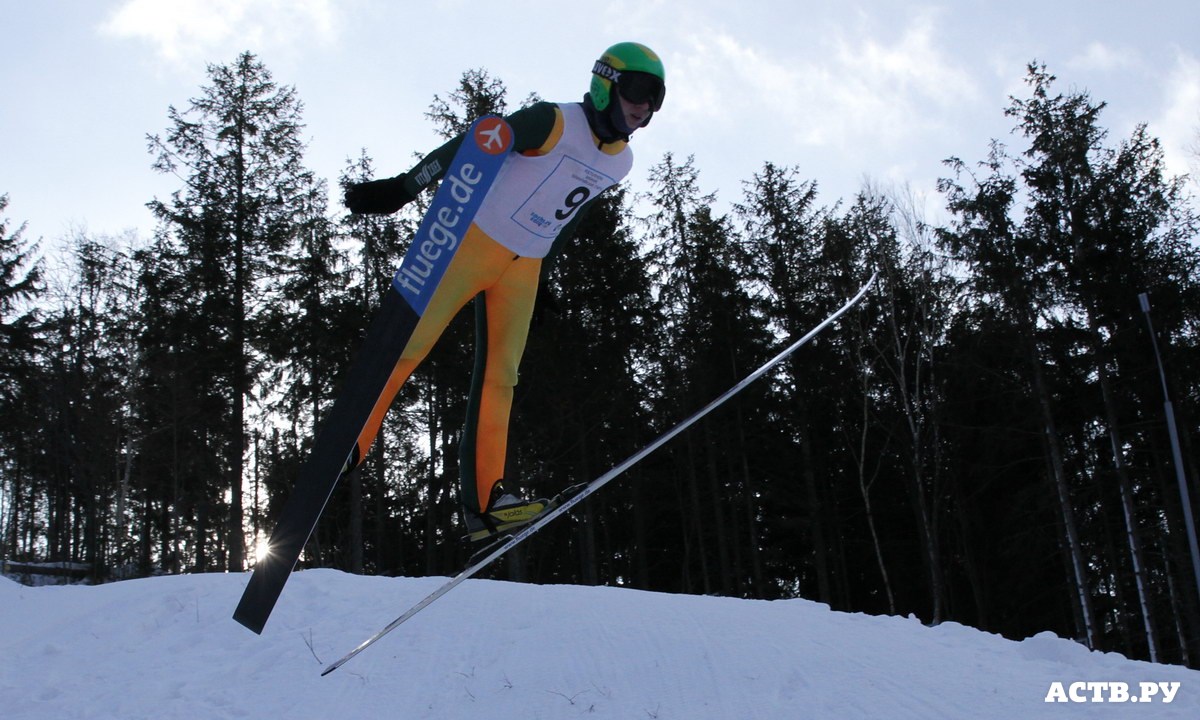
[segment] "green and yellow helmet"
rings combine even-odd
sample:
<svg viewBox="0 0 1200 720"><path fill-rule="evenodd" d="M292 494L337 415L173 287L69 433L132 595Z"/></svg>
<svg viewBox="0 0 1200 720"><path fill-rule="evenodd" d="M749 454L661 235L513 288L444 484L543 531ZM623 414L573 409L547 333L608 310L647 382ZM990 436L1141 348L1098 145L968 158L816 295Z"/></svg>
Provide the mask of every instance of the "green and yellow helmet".
<svg viewBox="0 0 1200 720"><path fill-rule="evenodd" d="M612 90L614 85L623 98L634 103L648 103L652 111L658 111L661 107L665 93L665 71L660 57L646 46L635 42L622 42L608 48L594 65L590 88L590 96L596 109L602 111L610 106L612 99Z"/></svg>

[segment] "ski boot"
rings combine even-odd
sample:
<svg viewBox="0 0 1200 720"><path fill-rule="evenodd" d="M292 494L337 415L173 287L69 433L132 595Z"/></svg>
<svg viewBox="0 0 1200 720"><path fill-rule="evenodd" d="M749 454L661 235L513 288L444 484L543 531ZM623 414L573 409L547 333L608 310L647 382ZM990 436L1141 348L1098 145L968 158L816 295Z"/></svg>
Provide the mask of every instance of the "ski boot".
<svg viewBox="0 0 1200 720"><path fill-rule="evenodd" d="M547 508L549 501L542 499L526 500L504 490L502 480L493 486L487 508L480 513L464 508L463 515L469 539L477 542L508 533L533 521Z"/></svg>

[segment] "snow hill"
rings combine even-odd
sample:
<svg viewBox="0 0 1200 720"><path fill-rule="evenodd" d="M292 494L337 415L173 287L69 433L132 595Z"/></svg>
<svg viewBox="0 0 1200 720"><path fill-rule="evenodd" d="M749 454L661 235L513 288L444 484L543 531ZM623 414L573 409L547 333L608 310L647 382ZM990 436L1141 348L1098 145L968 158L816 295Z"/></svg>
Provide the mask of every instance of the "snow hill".
<svg viewBox="0 0 1200 720"><path fill-rule="evenodd" d="M930 629L911 619L844 614L810 601L757 601L650 593L618 588L527 585L485 580L470 580L337 671L321 678L321 670L434 589L441 579L360 577L329 570L308 570L293 576L262 637L250 633L230 618L248 576L243 574L171 576L94 586L26 587L0 577L0 718L304 719L419 718L507 719L620 718L624 720L922 718L1200 718L1200 672L1090 651L1045 633L1018 643L951 623Z"/></svg>

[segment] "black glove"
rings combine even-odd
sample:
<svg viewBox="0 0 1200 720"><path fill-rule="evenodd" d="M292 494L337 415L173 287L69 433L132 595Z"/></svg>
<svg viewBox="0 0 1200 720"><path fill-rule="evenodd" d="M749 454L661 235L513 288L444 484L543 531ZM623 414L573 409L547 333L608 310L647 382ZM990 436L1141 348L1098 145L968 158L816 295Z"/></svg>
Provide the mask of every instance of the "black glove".
<svg viewBox="0 0 1200 720"><path fill-rule="evenodd" d="M345 189L344 204L353 214L388 214L393 213L415 198L404 188L405 173L396 177L351 184Z"/></svg>

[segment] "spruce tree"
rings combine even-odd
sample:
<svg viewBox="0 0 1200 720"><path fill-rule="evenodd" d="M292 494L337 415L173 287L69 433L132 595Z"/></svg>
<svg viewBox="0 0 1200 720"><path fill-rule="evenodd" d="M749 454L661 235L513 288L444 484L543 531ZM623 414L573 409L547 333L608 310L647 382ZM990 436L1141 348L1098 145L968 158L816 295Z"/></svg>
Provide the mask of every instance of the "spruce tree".
<svg viewBox="0 0 1200 720"><path fill-rule="evenodd" d="M1105 502L1114 507L1113 517L1122 518L1095 532L1112 533L1111 546L1124 548L1108 558L1112 574L1121 576L1123 606L1115 611L1129 651L1159 660L1161 631L1172 625L1155 620L1167 588L1155 588L1150 581L1156 570L1145 545L1168 547L1160 536L1159 510L1167 500L1160 486L1152 481L1128 443L1139 431L1140 415L1156 405L1125 390L1146 348L1137 335L1137 295L1150 287L1161 297L1194 294L1198 252L1189 244L1200 226L1184 201L1183 178L1166 178L1162 149L1143 124L1116 148L1106 146L1107 133L1098 122L1105 105L1092 100L1086 92L1053 94L1054 77L1042 66L1030 66L1031 98L1014 100L1007 114L1018 119L1022 133L1031 142L1020 163L1021 175L1030 196L1023 225L1043 244L1059 271L1062 305L1054 321L1084 349L1089 377L1091 412L1096 418L1090 444L1108 450L1098 452L1096 472ZM1177 514L1167 528L1180 533L1182 524ZM1195 611L1186 613L1195 624ZM1180 584L1194 590L1194 582Z"/></svg>
<svg viewBox="0 0 1200 720"><path fill-rule="evenodd" d="M0 559L15 556L28 560L36 539L35 520L38 514L37 501L38 482L37 473L39 439L35 436L38 418L42 416L39 397L44 386L44 376L40 369L43 338L37 301L43 295L42 262L37 254L38 246L23 238L25 228L23 224L13 228L6 212L9 203L8 194L0 195L0 413L6 420L0 424L0 498Z"/></svg>
<svg viewBox="0 0 1200 720"><path fill-rule="evenodd" d="M38 247L36 243L29 243L22 237L26 226L11 228L9 219L4 215L9 203L8 194L0 195L0 402L11 402L17 379L27 372L37 350L38 313L35 301L43 290L41 262L37 255Z"/></svg>
<svg viewBox="0 0 1200 720"><path fill-rule="evenodd" d="M647 230L654 243L649 257L657 282L664 320L662 344L657 357L664 390L658 404L661 419L681 419L721 394L766 359L769 335L761 317L756 315L745 279L750 253L728 217L712 214L713 197L700 193L697 169L691 156L681 164L669 153L651 169L650 213ZM747 435L746 426L757 427L752 414L760 407L764 386L754 386L728 410L709 416L670 446L680 495L679 541L688 552L682 570L683 589L740 595L751 582L753 553L745 549L759 543L745 514L748 473L738 459L747 449L738 445Z"/></svg>
<svg viewBox="0 0 1200 720"><path fill-rule="evenodd" d="M201 443L208 458L203 474L202 516L196 535L199 549L215 540L215 557L201 560L205 566L239 570L244 567L243 504L247 442L247 406L260 368L260 314L269 301L262 297L261 280L269 270L269 253L284 249L300 228L297 218L301 198L311 185L310 173L303 167L302 106L293 87L278 85L263 63L248 51L229 64L208 66L209 83L183 112L171 106L167 133L148 138L157 171L179 175L185 184L168 199L149 203L176 252L169 256L182 264L188 283L180 308L187 313L180 352L193 352L198 390L206 396L197 422L203 426Z"/></svg>
<svg viewBox="0 0 1200 720"><path fill-rule="evenodd" d="M946 248L967 262L978 310L1003 323L1024 354L1027 400L1040 426L1060 526L1077 636L1091 647L1112 647L1157 659L1164 630L1179 638L1178 624L1159 621L1163 607L1195 626L1195 597L1176 598L1188 577L1154 582L1172 572L1170 563L1156 567L1152 558L1169 552L1173 530L1171 501L1145 460L1142 417L1155 411L1145 395L1151 386L1136 379L1146 372L1147 342L1137 331L1137 294L1151 286L1173 306L1195 292L1196 251L1187 242L1196 233L1197 223L1182 193L1182 181L1165 178L1159 146L1141 126L1116 149L1106 146L1107 133L1098 121L1105 104L1093 101L1086 92L1054 93L1054 78L1043 65L1029 65L1029 98L1014 98L1007 112L1029 145L1015 158L996 142L980 177L955 158L949 162L960 179L941 182L956 220L942 237Z"/></svg>

